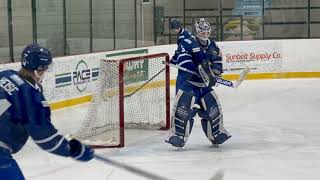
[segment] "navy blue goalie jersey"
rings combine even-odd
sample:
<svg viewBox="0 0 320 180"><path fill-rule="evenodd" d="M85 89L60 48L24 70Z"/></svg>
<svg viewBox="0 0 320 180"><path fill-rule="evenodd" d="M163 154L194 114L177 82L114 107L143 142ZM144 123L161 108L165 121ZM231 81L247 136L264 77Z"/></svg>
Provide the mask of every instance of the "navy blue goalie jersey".
<svg viewBox="0 0 320 180"><path fill-rule="evenodd" d="M38 146L51 153L63 156L70 156L70 149L69 142L61 135L58 132L51 123L50 114L50 108L42 93L40 88L21 78L16 71L8 70L0 72L0 146L7 149L12 153L16 153L23 147L30 136Z"/></svg>
<svg viewBox="0 0 320 180"><path fill-rule="evenodd" d="M221 54L220 50L217 45L214 41L208 40L206 46L202 46L196 39L195 37L190 37L192 38L186 39L180 43L177 50L175 55L175 59L171 59L170 63L178 65L180 67L184 68L197 74L199 74L198 67L202 62L206 61L210 61L212 65L212 69L218 72L222 73L222 61ZM176 85L178 89L186 90L187 91L193 88L202 87L206 87L201 77L179 69L177 79L177 83Z"/></svg>

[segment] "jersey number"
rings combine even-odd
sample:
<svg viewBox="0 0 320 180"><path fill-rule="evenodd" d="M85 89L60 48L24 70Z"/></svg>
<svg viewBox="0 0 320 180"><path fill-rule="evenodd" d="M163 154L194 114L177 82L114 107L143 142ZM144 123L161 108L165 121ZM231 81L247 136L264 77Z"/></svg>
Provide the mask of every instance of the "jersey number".
<svg viewBox="0 0 320 180"><path fill-rule="evenodd" d="M182 44L181 46L180 44L181 52L185 52L185 50Z"/></svg>

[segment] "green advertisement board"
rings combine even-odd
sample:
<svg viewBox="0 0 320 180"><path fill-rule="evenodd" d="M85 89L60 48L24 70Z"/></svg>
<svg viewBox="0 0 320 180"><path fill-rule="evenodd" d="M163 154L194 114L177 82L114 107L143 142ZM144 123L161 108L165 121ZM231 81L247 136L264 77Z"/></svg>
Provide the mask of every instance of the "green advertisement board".
<svg viewBox="0 0 320 180"><path fill-rule="evenodd" d="M144 61L134 61L128 62L124 64L124 77L125 81L124 81L126 85L135 83L148 80L149 75L148 62L147 60L142 60ZM106 57L111 57L124 56L124 58L127 54L129 56L136 55L144 55L148 54L148 49L142 49L138 50L128 51L117 53L107 54Z"/></svg>
<svg viewBox="0 0 320 180"><path fill-rule="evenodd" d="M142 60L144 61L134 61L125 63L125 84L130 84L142 81L144 81L148 80L148 73L149 75L148 68L148 61L146 60Z"/></svg>

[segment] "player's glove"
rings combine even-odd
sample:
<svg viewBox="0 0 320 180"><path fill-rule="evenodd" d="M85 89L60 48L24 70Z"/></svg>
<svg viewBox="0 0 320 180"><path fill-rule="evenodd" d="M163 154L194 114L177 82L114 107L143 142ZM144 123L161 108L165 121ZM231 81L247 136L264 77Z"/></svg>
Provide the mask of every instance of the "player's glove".
<svg viewBox="0 0 320 180"><path fill-rule="evenodd" d="M70 147L70 151L71 157L77 160L82 161L91 161L89 160L93 159L94 153L94 151L90 146L82 144L81 142L75 139L73 139L69 141Z"/></svg>
<svg viewBox="0 0 320 180"><path fill-rule="evenodd" d="M179 55L178 51L176 49L174 56L170 59L169 63L172 64L177 64L177 59Z"/></svg>

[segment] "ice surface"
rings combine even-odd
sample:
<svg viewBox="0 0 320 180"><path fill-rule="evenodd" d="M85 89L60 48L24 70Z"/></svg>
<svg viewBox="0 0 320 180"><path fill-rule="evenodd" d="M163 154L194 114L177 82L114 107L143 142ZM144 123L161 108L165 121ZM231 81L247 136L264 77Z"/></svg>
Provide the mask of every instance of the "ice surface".
<svg viewBox="0 0 320 180"><path fill-rule="evenodd" d="M164 142L168 132L162 131L155 131L133 130L126 132L126 148L102 149L96 150L96 152L117 161L122 162L171 179L195 180L209 180L217 171L224 180L299 180L303 179L318 180L318 171L320 167L320 79L295 79L291 80L272 80L244 81L240 88L236 90L226 87L220 86L216 88L223 110L225 127L232 133L232 138L219 148L212 147L202 131L198 117L191 135L185 147L180 151ZM39 148L30 140L25 148L15 156L27 179L32 180L110 180L127 179L133 180L146 179L136 175L95 160L88 163L83 163L49 154ZM52 119L57 128L63 133L69 133L74 131L79 127L89 105L81 105L71 108L54 111Z"/></svg>

